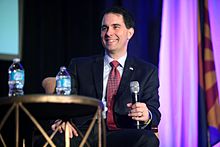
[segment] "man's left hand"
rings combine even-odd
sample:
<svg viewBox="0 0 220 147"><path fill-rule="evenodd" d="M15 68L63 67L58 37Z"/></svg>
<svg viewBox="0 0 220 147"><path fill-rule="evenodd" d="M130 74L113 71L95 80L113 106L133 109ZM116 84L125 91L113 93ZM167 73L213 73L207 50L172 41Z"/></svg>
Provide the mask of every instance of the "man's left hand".
<svg viewBox="0 0 220 147"><path fill-rule="evenodd" d="M147 122L149 119L149 111L145 103L138 102L134 104L130 103L127 104L127 107L131 109L129 113L128 112L128 116L132 118L134 120L138 121L142 121Z"/></svg>

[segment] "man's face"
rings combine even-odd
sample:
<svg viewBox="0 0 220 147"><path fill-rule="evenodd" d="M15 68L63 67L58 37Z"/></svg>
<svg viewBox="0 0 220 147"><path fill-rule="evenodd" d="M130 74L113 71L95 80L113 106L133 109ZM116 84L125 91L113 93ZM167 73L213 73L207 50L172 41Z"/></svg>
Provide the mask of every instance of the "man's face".
<svg viewBox="0 0 220 147"><path fill-rule="evenodd" d="M127 47L129 39L131 38L134 32L134 30L133 28L127 29L124 22L123 17L122 15L113 13L107 13L109 14L105 14L102 20L101 31L101 35L102 43L107 52L111 54L115 54L122 55L127 51Z"/></svg>

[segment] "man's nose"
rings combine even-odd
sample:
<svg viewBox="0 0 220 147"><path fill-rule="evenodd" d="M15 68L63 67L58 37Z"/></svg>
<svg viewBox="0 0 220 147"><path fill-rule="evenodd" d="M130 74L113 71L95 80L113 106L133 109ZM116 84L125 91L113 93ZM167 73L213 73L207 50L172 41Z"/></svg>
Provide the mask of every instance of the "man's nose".
<svg viewBox="0 0 220 147"><path fill-rule="evenodd" d="M107 37L108 36L112 36L113 33L113 29L112 28L108 28L106 32Z"/></svg>

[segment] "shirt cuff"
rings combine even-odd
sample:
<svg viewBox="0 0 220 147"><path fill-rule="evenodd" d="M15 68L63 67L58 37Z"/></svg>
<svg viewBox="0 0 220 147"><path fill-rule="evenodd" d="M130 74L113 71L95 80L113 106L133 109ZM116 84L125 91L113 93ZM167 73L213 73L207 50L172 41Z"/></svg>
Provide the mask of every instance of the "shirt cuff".
<svg viewBox="0 0 220 147"><path fill-rule="evenodd" d="M148 112L149 118L148 120L144 122L144 125L140 128L142 129L146 128L150 123L152 119L152 114L150 110L148 108Z"/></svg>

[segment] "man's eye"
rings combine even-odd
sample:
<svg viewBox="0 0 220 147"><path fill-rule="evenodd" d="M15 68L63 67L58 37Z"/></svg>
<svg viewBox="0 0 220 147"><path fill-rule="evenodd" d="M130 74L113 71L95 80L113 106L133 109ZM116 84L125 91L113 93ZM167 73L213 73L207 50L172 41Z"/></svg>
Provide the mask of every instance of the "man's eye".
<svg viewBox="0 0 220 147"><path fill-rule="evenodd" d="M103 31L107 29L107 27L102 27L101 30Z"/></svg>
<svg viewBox="0 0 220 147"><path fill-rule="evenodd" d="M113 29L119 29L121 27L117 25L113 27L115 28Z"/></svg>

